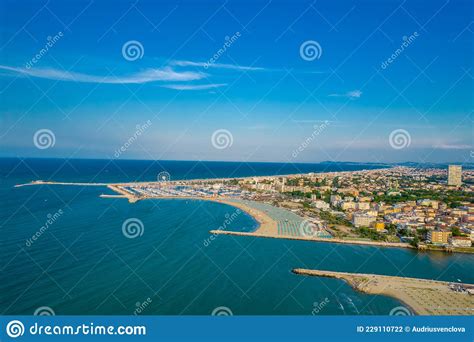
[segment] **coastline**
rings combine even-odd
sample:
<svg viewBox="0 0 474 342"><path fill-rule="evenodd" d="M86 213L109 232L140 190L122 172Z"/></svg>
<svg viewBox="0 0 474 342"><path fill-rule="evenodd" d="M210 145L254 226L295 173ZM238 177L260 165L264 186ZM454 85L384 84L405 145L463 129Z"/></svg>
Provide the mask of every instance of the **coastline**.
<svg viewBox="0 0 474 342"><path fill-rule="evenodd" d="M304 269L297 268L292 270L292 272L299 275L333 278L342 280L346 282L354 289L361 292L373 295L385 295L396 299L405 304L415 313L421 315L474 315L474 294L470 294L466 292L461 292L453 290L450 286L456 286L474 290L474 284L454 283L442 281L417 278L391 276L372 274L365 274ZM411 313L405 311L405 316Z"/></svg>
<svg viewBox="0 0 474 342"><path fill-rule="evenodd" d="M261 210L249 206L240 202L232 201L232 198L226 197L196 196L149 196L141 194L138 196L135 194L127 191L122 187L128 187L154 185L158 183L164 183L159 181L149 182L105 183L61 182L36 180L29 183L15 185L14 187L18 187L38 185L88 186L98 187L102 186L110 189L117 194L101 194L100 197L105 198L126 198L130 203L134 203L140 200L151 199L165 199L170 200L174 199L203 200L226 204L235 207L244 211L260 224L253 232L244 232L221 230L211 230L210 233L215 234L256 237L306 241L317 242L372 246L377 247L400 248L419 250L418 248L407 243L397 242L370 241L334 238L325 238L301 235L297 236L285 234L280 234L278 230L278 222ZM199 182L209 180L224 181L240 179L253 179L289 176L285 175L278 176L273 176L238 177L234 178L216 178L185 180L165 181L168 185ZM364 172L368 170L359 170L357 171L341 171L325 172L317 173L322 175ZM425 246L423 251L434 251L446 253L448 252L436 246ZM450 252L469 254L473 254L474 250L465 250L453 248ZM370 171L376 171L381 169L371 169ZM302 174L294 174L295 177Z"/></svg>
<svg viewBox="0 0 474 342"><path fill-rule="evenodd" d="M248 234L262 234L269 233L275 230L277 226L277 222L269 216L263 212L254 208L252 208L242 203L238 203L229 201L225 199L214 199L210 198L209 200L219 203L225 204L230 206L235 207L245 212L258 222L259 226L255 230L255 231Z"/></svg>
<svg viewBox="0 0 474 342"><path fill-rule="evenodd" d="M259 226L252 232L242 232L222 230L210 230L209 234L220 235L249 236L252 237L281 239L307 241L315 242L332 243L373 246L378 247L400 248L417 249L407 243L394 243L374 241L350 240L346 240L335 238L322 238L311 236L302 236L278 235L278 222L262 211L251 207L243 203L231 201L227 198L211 197L192 197L176 196L172 197L162 196L149 196L138 199L138 198L124 191L117 186L109 185L108 188L121 194L119 198L128 198L129 202L133 203L138 200L147 199L170 199L205 200L224 204L235 207L245 212L258 222ZM118 198L113 195L101 195L101 197L108 198Z"/></svg>
<svg viewBox="0 0 474 342"><path fill-rule="evenodd" d="M320 172L316 171L303 173L294 173L271 175L245 176L241 177L215 177L203 178L183 179L169 180L165 182L168 184L178 184L184 182L192 183L193 182L199 182L212 180L213 181L227 181L239 179L243 180L254 179L258 180L260 179L272 177L282 177L295 176L295 177L307 175L308 173L312 173L324 176L338 174L378 171L393 168L398 166L394 165L393 166L347 171L328 171ZM31 182L14 185L14 187L19 187L37 185L54 185L77 186L133 186L135 185L142 186L150 184L163 183L162 181L144 181L122 182L113 182L109 183L103 182L99 182L95 183L91 182L66 182L54 181L36 180Z"/></svg>
<svg viewBox="0 0 474 342"><path fill-rule="evenodd" d="M301 275L327 277L343 280L356 290L367 294L388 296L396 299L415 313L422 315L474 315L474 296L456 293L449 287L451 283L432 280L388 276L372 274L363 274L297 269L293 269L293 273ZM33 182L27 185L58 185L106 187L112 191L107 194L101 194L100 198L126 199L131 203L147 199L156 199L173 200L171 199L210 201L227 205L241 210L252 217L258 224L254 231L250 232L229 231L224 229L220 230L210 230L209 233L215 235L228 235L306 241L324 243L334 243L350 245L369 246L383 248L402 248L416 250L416 248L407 243L395 243L376 241L351 240L335 238L326 238L315 236L292 236L280 231L279 227L285 218L274 214L273 210L269 208L271 202L243 200L239 197L234 197L203 194L203 196L198 195L180 196L180 193L162 196L162 192L143 192L134 190L132 186L138 183L82 183L42 182ZM424 302L425 298L435 304L429 306ZM155 184L161 182L148 182L145 184ZM291 210L273 206L282 210L289 211ZM463 284L467 286L474 286L470 284ZM441 298L438 304L437 298ZM128 184L132 189L127 188ZM300 221L295 221L298 225ZM179 183L183 181L175 181Z"/></svg>

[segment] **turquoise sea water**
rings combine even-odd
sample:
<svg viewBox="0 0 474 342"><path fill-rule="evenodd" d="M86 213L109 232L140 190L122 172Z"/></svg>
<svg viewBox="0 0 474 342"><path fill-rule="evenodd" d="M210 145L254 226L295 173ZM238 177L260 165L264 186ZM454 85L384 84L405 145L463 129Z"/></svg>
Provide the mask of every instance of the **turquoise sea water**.
<svg viewBox="0 0 474 342"><path fill-rule="evenodd" d="M275 172L275 167L286 170L284 165L273 164L240 166L244 173L240 174L239 165L226 163L196 165L177 162L150 163L147 171L141 176L145 164L131 161L112 166L105 161L66 162L57 160L41 161L0 160L1 181L0 192L2 199L0 210L1 231L0 238L0 313L5 314L32 314L40 306L49 306L58 314L117 314L130 315L139 311L143 314L209 314L217 307L226 306L235 314L303 315L388 314L391 309L401 304L394 299L357 293L340 280L297 276L291 273L291 268L302 267L341 271L375 273L474 283L474 256L465 254L419 253L409 250L227 236L211 237L207 231L221 227L226 219L232 218L226 229L249 231L256 228L256 222L244 213L236 214L236 208L217 203L192 200L148 200L131 204L122 199L103 199L98 197L109 190L99 187L37 186L13 188L13 185L35 179L48 179L68 181L104 181L149 180L164 169L179 178L201 178L217 176L243 176L247 172L278 174L292 172ZM123 221L134 217L143 222L143 234L133 239L127 238L122 231ZM41 230L48 217L62 211L46 229ZM311 168L316 172L328 167L316 164ZM36 241L26 243L36 233Z"/></svg>

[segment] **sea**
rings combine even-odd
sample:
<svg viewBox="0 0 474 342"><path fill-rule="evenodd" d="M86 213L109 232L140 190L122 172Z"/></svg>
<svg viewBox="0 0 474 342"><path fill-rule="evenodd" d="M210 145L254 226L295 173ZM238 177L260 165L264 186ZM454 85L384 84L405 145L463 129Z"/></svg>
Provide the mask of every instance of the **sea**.
<svg viewBox="0 0 474 342"><path fill-rule="evenodd" d="M13 186L39 179L69 182L111 182L154 181L160 172L168 172L172 180L273 175L313 172L350 171L383 167L375 164L336 163L303 164L170 161L31 159L0 159L0 309L1 315L32 315L36 313L53 313L57 315L208 315L213 314L254 315L387 315L405 305L393 298L359 293L341 280L294 275L292 268L304 268L415 277L448 281L474 283L474 255L433 252L418 252L414 250L220 235L211 235L209 231L224 226L229 230L250 231L257 229L257 223L252 217L228 205L198 200L148 200L131 203L124 199L98 197L112 192L105 187L46 185L18 187ZM131 221L135 232L123 229Z"/></svg>

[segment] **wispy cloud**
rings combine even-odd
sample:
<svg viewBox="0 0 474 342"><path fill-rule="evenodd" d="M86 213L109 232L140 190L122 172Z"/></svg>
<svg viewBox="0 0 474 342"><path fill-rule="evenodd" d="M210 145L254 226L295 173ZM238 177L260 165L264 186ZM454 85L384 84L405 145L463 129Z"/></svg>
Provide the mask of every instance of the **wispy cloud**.
<svg viewBox="0 0 474 342"><path fill-rule="evenodd" d="M223 83L225 84L206 84L198 85L180 84L162 85L161 87L170 89L181 90L203 90L217 88L226 86L227 84Z"/></svg>
<svg viewBox="0 0 474 342"><path fill-rule="evenodd" d="M244 71L260 71L265 70L265 68L259 67L245 66L234 64L211 63L201 62L187 61L179 60L175 60L170 62L170 64L176 66L186 67L188 66L204 68L213 68L228 69Z"/></svg>
<svg viewBox="0 0 474 342"><path fill-rule="evenodd" d="M273 68L261 67L247 66L235 64L212 63L191 61L187 60L173 60L168 64L172 66L185 67L192 67L208 69L214 68L215 69L225 69L241 71L254 71L277 72L288 72L287 68ZM315 70L306 70L292 69L292 73L311 74L325 74L329 71Z"/></svg>
<svg viewBox="0 0 474 342"><path fill-rule="evenodd" d="M33 77L53 80L89 83L120 84L136 84L160 81L188 81L199 80L204 78L208 75L202 72L188 71L179 72L174 70L170 67L166 67L157 69L150 69L124 76L119 76L109 75L103 76L65 71L51 68L31 68L13 67L0 65L0 69L15 74Z"/></svg>
<svg viewBox="0 0 474 342"><path fill-rule="evenodd" d="M328 96L333 97L343 97L353 99L360 98L362 94L362 91L358 90L353 90L346 93L340 94L331 94Z"/></svg>
<svg viewBox="0 0 474 342"><path fill-rule="evenodd" d="M473 147L473 146L466 144L442 144L438 145L435 145L434 148L444 149L447 150L463 150L472 149Z"/></svg>

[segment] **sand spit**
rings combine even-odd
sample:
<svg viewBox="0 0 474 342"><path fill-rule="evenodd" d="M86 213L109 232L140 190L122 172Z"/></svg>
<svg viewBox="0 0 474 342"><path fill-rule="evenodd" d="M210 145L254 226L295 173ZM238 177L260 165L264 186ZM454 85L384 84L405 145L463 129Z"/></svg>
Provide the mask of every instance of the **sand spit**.
<svg viewBox="0 0 474 342"><path fill-rule="evenodd" d="M474 284L455 283L433 280L392 276L326 271L296 268L292 270L294 274L302 275L334 278L344 280L356 290L369 294L390 296L399 300L407 305L415 313L421 315L474 315ZM408 315L408 310L403 312Z"/></svg>

